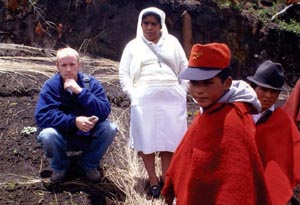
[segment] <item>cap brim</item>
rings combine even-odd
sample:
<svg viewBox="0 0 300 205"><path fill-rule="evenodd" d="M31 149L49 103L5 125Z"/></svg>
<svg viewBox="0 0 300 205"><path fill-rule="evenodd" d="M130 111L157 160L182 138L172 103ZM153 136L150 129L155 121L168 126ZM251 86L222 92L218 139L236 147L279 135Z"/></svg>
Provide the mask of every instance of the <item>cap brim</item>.
<svg viewBox="0 0 300 205"><path fill-rule="evenodd" d="M252 82L255 83L255 84L260 86L263 87L272 89L282 91L286 90L286 88L282 87L279 88L271 86L267 84L262 83L254 79L253 76L248 76L247 79Z"/></svg>
<svg viewBox="0 0 300 205"><path fill-rule="evenodd" d="M202 68L188 67L184 72L179 75L180 80L181 79L192 80L204 80L209 79L214 77L223 70L219 69L216 69Z"/></svg>

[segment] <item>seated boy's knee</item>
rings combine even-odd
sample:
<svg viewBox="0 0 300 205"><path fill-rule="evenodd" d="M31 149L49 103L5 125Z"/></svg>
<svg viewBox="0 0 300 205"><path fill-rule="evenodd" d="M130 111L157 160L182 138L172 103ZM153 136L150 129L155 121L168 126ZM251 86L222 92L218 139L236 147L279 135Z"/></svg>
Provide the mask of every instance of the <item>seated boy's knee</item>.
<svg viewBox="0 0 300 205"><path fill-rule="evenodd" d="M98 123L95 131L94 134L100 137L102 135L106 136L107 137L114 138L117 132L117 126L112 122L108 120L105 120L105 121Z"/></svg>
<svg viewBox="0 0 300 205"><path fill-rule="evenodd" d="M116 134L118 130L116 124L114 122L108 121L109 125L109 129L108 127L110 134L111 132L111 134L113 138Z"/></svg>
<svg viewBox="0 0 300 205"><path fill-rule="evenodd" d="M42 130L37 137L37 141L40 143L49 143L55 139L56 139L58 135L57 131L53 128L46 128Z"/></svg>

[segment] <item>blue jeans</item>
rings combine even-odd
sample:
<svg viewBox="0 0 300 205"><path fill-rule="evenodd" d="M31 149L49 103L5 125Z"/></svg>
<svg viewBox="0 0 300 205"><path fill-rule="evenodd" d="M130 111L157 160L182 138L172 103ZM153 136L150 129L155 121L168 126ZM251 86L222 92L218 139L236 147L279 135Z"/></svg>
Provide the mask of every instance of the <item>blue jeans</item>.
<svg viewBox="0 0 300 205"><path fill-rule="evenodd" d="M88 170L97 168L101 159L107 150L109 146L112 142L117 132L117 128L115 124L107 120L97 123L94 127L90 136L69 136L63 135L54 128L46 128L41 131L37 137L37 141L42 144L44 150L46 154L46 157L51 159L50 164L54 172L66 171L70 164L70 160L67 155L67 151L82 151L82 155L79 164L83 170Z"/></svg>

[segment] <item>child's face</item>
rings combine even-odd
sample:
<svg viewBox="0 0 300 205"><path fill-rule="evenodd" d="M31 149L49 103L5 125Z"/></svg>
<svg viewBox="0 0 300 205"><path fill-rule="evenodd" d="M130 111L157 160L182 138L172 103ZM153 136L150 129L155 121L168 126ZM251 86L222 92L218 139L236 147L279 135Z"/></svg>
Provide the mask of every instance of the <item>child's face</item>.
<svg viewBox="0 0 300 205"><path fill-rule="evenodd" d="M280 92L280 91L272 89L259 86L256 86L255 89L255 91L260 102L262 107L262 111L264 111L269 108L274 104L275 104L279 96Z"/></svg>
<svg viewBox="0 0 300 205"><path fill-rule="evenodd" d="M205 80L197 81L190 81L190 90L191 94L196 101L197 101L198 105L205 109L217 102L224 94L230 87L232 81L231 76L227 78L224 83L223 83L219 77L213 77L213 78Z"/></svg>

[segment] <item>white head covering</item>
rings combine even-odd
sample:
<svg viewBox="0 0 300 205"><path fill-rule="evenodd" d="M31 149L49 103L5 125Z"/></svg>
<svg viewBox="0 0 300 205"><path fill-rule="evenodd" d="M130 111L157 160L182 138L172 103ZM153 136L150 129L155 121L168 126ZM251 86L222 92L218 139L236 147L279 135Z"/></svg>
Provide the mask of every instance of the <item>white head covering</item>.
<svg viewBox="0 0 300 205"><path fill-rule="evenodd" d="M257 97L256 93L253 89L249 84L242 80L234 80L233 79L232 84L228 92L226 92L224 96L218 101L221 102L245 102L251 104L253 108L255 108L258 113L261 111L261 106L260 102Z"/></svg>
<svg viewBox="0 0 300 205"><path fill-rule="evenodd" d="M143 37L143 32L141 24L142 22L142 17L145 12L151 12L155 13L159 15L161 19L161 26L162 26L161 30L162 36L164 36L168 34L168 31L165 22L165 15L164 11L161 10L157 8L153 7L149 7L149 8L144 9L140 12L138 21L137 26L137 33L136 37L138 38Z"/></svg>

